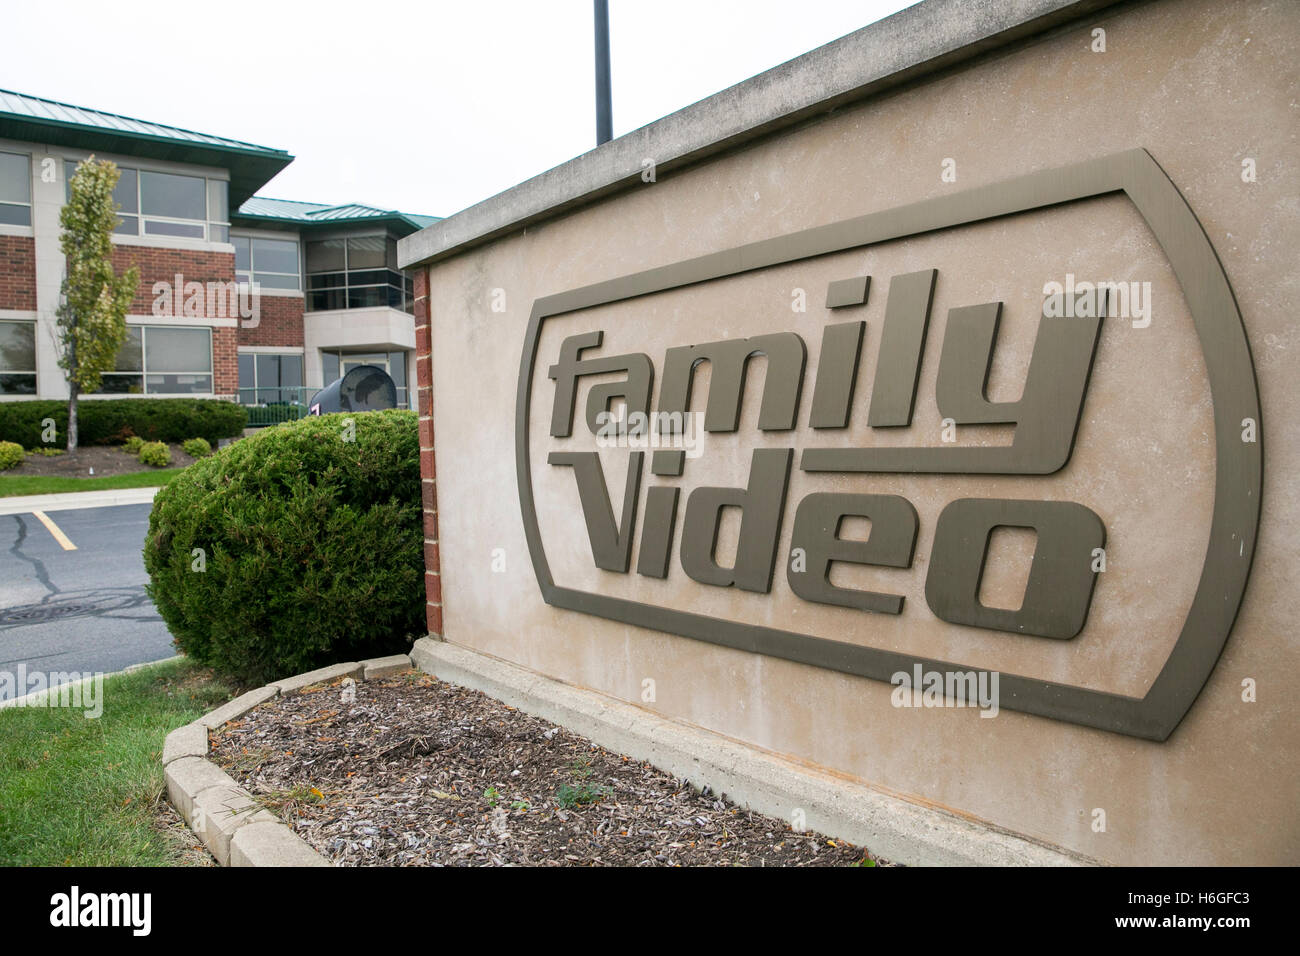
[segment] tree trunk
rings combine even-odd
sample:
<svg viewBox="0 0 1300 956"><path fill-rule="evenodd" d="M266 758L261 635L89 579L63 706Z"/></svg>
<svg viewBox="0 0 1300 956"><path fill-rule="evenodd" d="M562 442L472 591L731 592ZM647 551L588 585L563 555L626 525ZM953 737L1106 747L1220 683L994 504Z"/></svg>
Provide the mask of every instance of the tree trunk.
<svg viewBox="0 0 1300 956"><path fill-rule="evenodd" d="M71 453L76 451L78 444L78 422L77 418L78 404L77 370L75 340L69 344L68 378L70 393L68 413L66 451Z"/></svg>
<svg viewBox="0 0 1300 956"><path fill-rule="evenodd" d="M76 451L78 444L78 396L74 386L69 401L67 436L67 451L71 453Z"/></svg>

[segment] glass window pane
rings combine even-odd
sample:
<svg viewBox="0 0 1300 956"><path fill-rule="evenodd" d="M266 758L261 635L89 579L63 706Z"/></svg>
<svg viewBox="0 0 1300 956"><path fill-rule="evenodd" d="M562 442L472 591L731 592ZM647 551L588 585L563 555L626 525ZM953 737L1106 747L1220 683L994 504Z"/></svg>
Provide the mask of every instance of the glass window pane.
<svg viewBox="0 0 1300 956"><path fill-rule="evenodd" d="M340 239L309 242L307 246L307 271L312 273L342 271L345 267L345 241Z"/></svg>
<svg viewBox="0 0 1300 956"><path fill-rule="evenodd" d="M176 328L152 326L147 329L145 340L146 367L152 381L154 373L211 371L210 333L205 329Z"/></svg>
<svg viewBox="0 0 1300 956"><path fill-rule="evenodd" d="M349 270L383 268L386 262L385 237L376 236L374 237L349 238L347 242Z"/></svg>
<svg viewBox="0 0 1300 956"><path fill-rule="evenodd" d="M258 272L256 278L262 288L296 290L300 287L297 275L277 275Z"/></svg>
<svg viewBox="0 0 1300 956"><path fill-rule="evenodd" d="M257 383L260 390L276 387L280 385L280 356L272 354L260 354L255 356L257 373Z"/></svg>
<svg viewBox="0 0 1300 956"><path fill-rule="evenodd" d="M0 321L0 371L11 372L34 372L36 368L35 349L35 322L14 322Z"/></svg>
<svg viewBox="0 0 1300 956"><path fill-rule="evenodd" d="M142 214L203 221L206 217L205 181L201 178L164 173L142 171L140 175L141 209Z"/></svg>
<svg viewBox="0 0 1300 956"><path fill-rule="evenodd" d="M107 373L102 376L100 387L96 393L119 394L141 394L143 390L143 376L136 374L123 374Z"/></svg>
<svg viewBox="0 0 1300 956"><path fill-rule="evenodd" d="M119 167L120 176L119 181L113 192L114 201L120 206L120 213L134 215L139 212L138 199L138 174L136 169L124 167Z"/></svg>
<svg viewBox="0 0 1300 956"><path fill-rule="evenodd" d="M398 270L398 265L397 244L396 240L390 238L386 240L386 268L393 270Z"/></svg>
<svg viewBox="0 0 1300 956"><path fill-rule="evenodd" d="M341 272L333 272L314 275L310 276L309 281L309 287L312 289L322 289L340 287L346 285L347 279L347 273Z"/></svg>
<svg viewBox="0 0 1300 956"><path fill-rule="evenodd" d="M145 234L185 237L203 239L205 233L204 226L200 223L193 224L169 222L162 222L155 220L145 220Z"/></svg>
<svg viewBox="0 0 1300 956"><path fill-rule="evenodd" d="M29 203L31 195L31 180L29 156L20 154L0 152L0 202Z"/></svg>
<svg viewBox="0 0 1300 956"><path fill-rule="evenodd" d="M347 280L349 285L353 286L376 285L385 284L388 280L388 273L382 270L353 271L347 272Z"/></svg>
<svg viewBox="0 0 1300 956"><path fill-rule="evenodd" d="M30 206L23 206L0 203L0 224L8 225L31 226L31 213Z"/></svg>
<svg viewBox="0 0 1300 956"><path fill-rule="evenodd" d="M114 228L114 233L126 235L139 235L139 222L138 217L132 216L125 216L120 219L119 224Z"/></svg>
<svg viewBox="0 0 1300 956"><path fill-rule="evenodd" d="M32 373L25 374L5 373L0 373L0 394L16 395L14 394L31 395L36 393L36 375Z"/></svg>
<svg viewBox="0 0 1300 956"><path fill-rule="evenodd" d="M321 353L323 373L323 385L328 385L339 378L339 358L337 353L325 352Z"/></svg>
<svg viewBox="0 0 1300 956"><path fill-rule="evenodd" d="M251 269L251 245L249 237L234 236L230 240L235 249L235 269L245 273Z"/></svg>
<svg viewBox="0 0 1300 956"><path fill-rule="evenodd" d="M303 359L301 355L282 355L280 367L281 386L297 388L303 385Z"/></svg>
<svg viewBox="0 0 1300 956"><path fill-rule="evenodd" d="M207 181L208 199L208 219L213 222L224 223L228 221L229 216L228 193L228 185L226 181L213 179Z"/></svg>
<svg viewBox="0 0 1300 956"><path fill-rule="evenodd" d="M338 310L347 307L346 291L342 289L314 291L307 297L307 306L309 310L316 311Z"/></svg>
<svg viewBox="0 0 1300 956"><path fill-rule="evenodd" d="M299 271L298 246L295 241L263 238L255 238L253 242L253 265L255 273L266 272L296 275Z"/></svg>
<svg viewBox="0 0 1300 956"><path fill-rule="evenodd" d="M143 370L142 359L141 326L128 326L126 338L116 358L114 367L116 371L127 372L137 372Z"/></svg>
<svg viewBox="0 0 1300 956"><path fill-rule="evenodd" d="M212 394L212 379L210 375L204 374L177 374L159 375L149 374L146 378L146 393L151 394Z"/></svg>
<svg viewBox="0 0 1300 956"><path fill-rule="evenodd" d="M382 306L386 304L386 287L367 287L348 289L347 308L361 308Z"/></svg>

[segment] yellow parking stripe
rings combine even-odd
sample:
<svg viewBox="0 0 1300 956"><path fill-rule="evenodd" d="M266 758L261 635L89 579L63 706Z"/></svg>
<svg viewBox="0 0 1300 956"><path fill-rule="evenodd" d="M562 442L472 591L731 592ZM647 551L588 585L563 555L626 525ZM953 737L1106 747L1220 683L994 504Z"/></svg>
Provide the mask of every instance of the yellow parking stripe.
<svg viewBox="0 0 1300 956"><path fill-rule="evenodd" d="M37 510L32 513L47 529L64 550L70 551L78 549L58 526L42 511Z"/></svg>

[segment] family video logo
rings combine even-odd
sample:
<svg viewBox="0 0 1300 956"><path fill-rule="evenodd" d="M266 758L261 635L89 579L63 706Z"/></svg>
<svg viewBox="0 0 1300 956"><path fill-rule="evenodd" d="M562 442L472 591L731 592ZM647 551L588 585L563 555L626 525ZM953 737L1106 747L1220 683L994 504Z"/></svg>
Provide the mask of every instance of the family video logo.
<svg viewBox="0 0 1300 956"><path fill-rule="evenodd" d="M82 893L78 886L73 885L68 893L56 893L51 898L50 925L57 928L93 927L98 928L131 928L133 936L140 937L151 935L151 893Z"/></svg>
<svg viewBox="0 0 1300 956"><path fill-rule="evenodd" d="M597 448L627 448L622 475L614 462L614 480L625 484L621 520L610 507L608 465L598 451L556 450L546 457L550 465L571 468L594 563L602 570L630 574L641 487L647 472L657 480L647 491L634 570L647 578L667 578L675 549L684 574L703 585L769 594L774 580L783 523L794 524L787 573L790 590L806 601L892 616L902 613L903 596L835 586L829 580L831 562L909 569L921 525L915 507L902 495L814 492L788 504L788 491L796 447L753 447L748 478L744 487L689 486L690 460L700 458L703 443L692 440L693 456L678 448L660 449L665 428L679 437L687 422L700 420L688 409L701 363L711 368L700 434L738 433L748 365L759 354L767 358L757 425L759 431L791 433L791 446L847 421L854 399L866 322L830 323L823 330L808 433L797 431L809 347L798 332L787 331L667 348L657 408L651 409L654 363L645 353L601 354L603 329L564 337L547 375L554 381L550 436L569 440L575 431L580 380L601 376L588 390L584 418ZM941 412L956 425L1006 423L1017 426L1011 446L811 447L800 450L802 471L833 473L1051 474L1070 458L1104 314L1071 318L1042 314L1021 400L994 404L983 395L1001 303L952 308L938 370ZM935 616L950 623L1063 640L1073 638L1085 625L1097 573L1104 567L1105 529L1101 517L1085 506L1071 501L956 498L939 515L924 592ZM916 331L927 328L938 269L892 276L867 422L876 427L910 426L923 353ZM983 606L977 599L989 534L1003 526L1034 528L1038 537L1024 602L1016 611ZM715 553L725 510L741 514L736 561L725 567ZM609 405L621 401L640 441L610 441ZM860 543L839 537L840 524L853 517L872 522L872 541ZM678 508L684 509L680 546L674 541ZM870 276L853 281L865 302ZM833 282L827 300L838 302Z"/></svg>
<svg viewBox="0 0 1300 956"><path fill-rule="evenodd" d="M85 719L98 719L103 714L103 673L53 672L28 671L25 664L19 663L15 671L0 671L0 707L83 709Z"/></svg>
<svg viewBox="0 0 1300 956"><path fill-rule="evenodd" d="M1239 308L1210 239L1173 183L1145 149L1131 149L591 283L534 300L524 340L515 433L521 512L538 585L548 605L892 684L897 706L975 706L987 717L1005 708L1162 742L1178 725L1214 669L1244 594L1258 529L1262 466L1259 395ZM1033 481L1072 468L1101 468L1107 479L1132 460L1128 447L1090 447L1085 464L1075 460L1076 439L1100 444L1106 431L1081 428L1104 336L1153 327L1150 282L1077 281L1075 271L1045 284L1018 399L993 401L986 390L999 355L1004 301L956 302L948 308L939 343L930 327L939 269L836 278L826 285L824 320L809 314L806 286L794 287L791 300L769 298L771 315L747 317L752 335L645 348L657 295L671 292L672 314L687 318L693 300L702 303L695 329L711 327L717 297L696 292L722 279L734 302L743 282L769 283L775 267L815 268L819 258L925 236L960 245L965 227L1118 194L1126 198L1146 223L1176 277L1192 322L1161 324L1160 335L1196 337L1213 389L1215 493L1196 595L1157 677L1141 696L952 661L925 660L901 642L876 646L905 612L963 628L1061 642L1084 638L1098 576L1107 571L1105 502L1068 500ZM994 534L1004 528L1031 530L1035 539L1019 606L986 604L980 599ZM704 612L709 587L772 596L779 572L787 585L772 612ZM563 522L584 538L601 577L558 581L550 556L564 555L561 577L573 573L570 547L543 540ZM892 569L873 590L832 580L832 565ZM1111 237L1083 229L1071 264L1109 253ZM843 614L800 616L800 601L861 612L862 641L844 638L859 628ZM934 430L914 420L920 384L933 388ZM952 490L922 518L912 501L946 487ZM917 574L921 601L883 582ZM818 634L795 631L795 621L842 621ZM708 466L716 459L741 473L719 483ZM734 541L734 558L719 559L723 534ZM1008 441L989 444L985 427L998 426ZM840 534L866 521L866 541ZM948 644L960 659L962 631L953 629ZM984 497L965 497L957 488L989 488ZM997 274L980 274L981 287L999 287ZM611 504L611 487L623 489L618 513ZM1093 399L1091 414L1106 414L1105 399ZM665 440L695 431L689 446ZM914 561L920 540L929 547L923 563ZM875 351L874 369L863 356L868 340Z"/></svg>

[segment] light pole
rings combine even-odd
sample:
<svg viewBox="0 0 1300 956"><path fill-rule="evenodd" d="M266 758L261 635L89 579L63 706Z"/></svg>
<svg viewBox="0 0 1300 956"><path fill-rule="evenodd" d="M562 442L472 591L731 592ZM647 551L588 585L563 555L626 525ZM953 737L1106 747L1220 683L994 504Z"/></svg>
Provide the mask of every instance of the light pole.
<svg viewBox="0 0 1300 956"><path fill-rule="evenodd" d="M595 42L596 116L597 146L612 140L612 114L608 0L594 0Z"/></svg>

